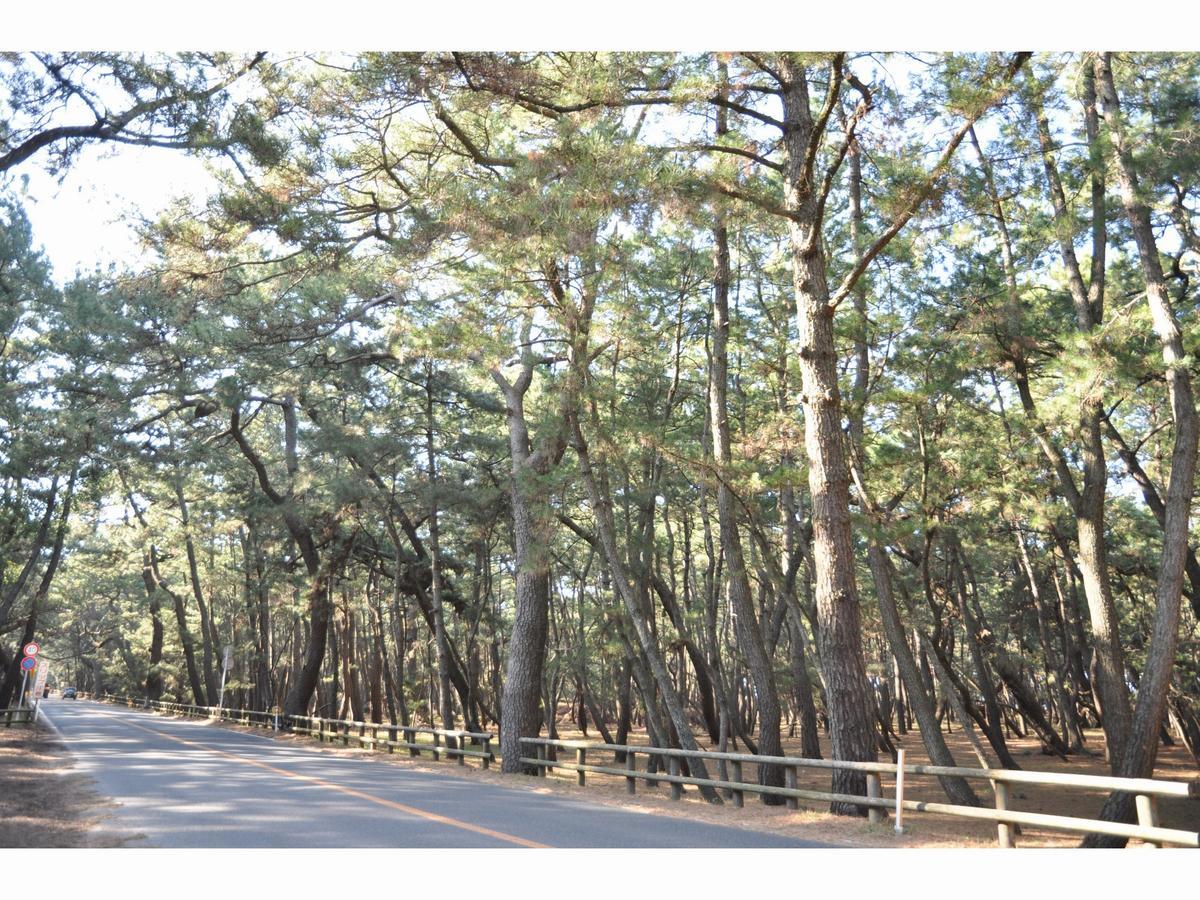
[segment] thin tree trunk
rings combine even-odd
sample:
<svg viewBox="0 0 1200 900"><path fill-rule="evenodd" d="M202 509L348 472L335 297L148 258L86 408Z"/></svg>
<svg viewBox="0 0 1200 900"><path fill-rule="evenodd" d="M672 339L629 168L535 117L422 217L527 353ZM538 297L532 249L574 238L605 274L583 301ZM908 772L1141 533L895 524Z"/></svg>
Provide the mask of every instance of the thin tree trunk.
<svg viewBox="0 0 1200 900"><path fill-rule="evenodd" d="M202 671L206 697L210 703L215 701L219 688L214 669L214 650L212 638L213 631L211 626L208 608L201 587L188 507L183 491L182 478L176 473L173 484L180 513L184 537L190 583L200 616L200 629L202 649Z"/></svg>
<svg viewBox="0 0 1200 900"><path fill-rule="evenodd" d="M1125 132L1111 66L1111 54L1105 53L1094 58L1095 76L1115 155L1122 202L1137 244L1153 326L1161 346L1175 430L1166 503L1163 548L1155 594L1155 618L1129 735L1114 766L1114 774L1127 777L1148 777L1153 773L1178 639L1185 556L1188 550L1190 504L1193 494L1200 429L1181 332L1168 296L1148 209L1141 194L1132 154ZM1124 822L1132 816L1133 797L1126 793L1113 793L1103 805L1101 819ZM1125 840L1090 836L1083 843L1088 846L1124 845Z"/></svg>
<svg viewBox="0 0 1200 900"><path fill-rule="evenodd" d="M628 618L634 630L644 659L649 666L655 683L666 707L681 747L688 750L699 750L682 704L664 662L638 606L616 546L610 501L601 495L591 464L588 448L575 412L571 411L570 416L581 473L596 519L597 530L615 588L625 605ZM688 763L694 777L708 779L707 770L702 760L696 758ZM700 792L709 803L721 803L720 798L715 789L701 785Z"/></svg>

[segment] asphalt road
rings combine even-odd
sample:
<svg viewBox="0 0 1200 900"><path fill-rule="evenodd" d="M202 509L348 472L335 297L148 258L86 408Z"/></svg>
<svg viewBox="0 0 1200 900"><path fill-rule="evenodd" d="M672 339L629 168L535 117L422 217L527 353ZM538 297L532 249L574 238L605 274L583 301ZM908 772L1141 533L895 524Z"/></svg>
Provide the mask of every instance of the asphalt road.
<svg viewBox="0 0 1200 900"><path fill-rule="evenodd" d="M340 757L258 735L227 730L205 722L171 718L95 702L44 700L41 709L62 734L82 770L95 779L97 791L119 803L106 827L143 836L128 845L181 848L469 848L526 847L593 848L792 848L828 846L764 833L623 810L561 797L413 770L373 760Z"/></svg>

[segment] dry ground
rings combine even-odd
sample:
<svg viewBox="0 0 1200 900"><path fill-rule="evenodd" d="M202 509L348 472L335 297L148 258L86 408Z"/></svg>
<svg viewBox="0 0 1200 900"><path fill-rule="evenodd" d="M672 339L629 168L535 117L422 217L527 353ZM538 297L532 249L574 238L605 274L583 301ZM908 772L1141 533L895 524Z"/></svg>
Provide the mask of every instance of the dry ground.
<svg viewBox="0 0 1200 900"><path fill-rule="evenodd" d="M53 730L44 725L0 727L0 848L78 848L122 846L129 836L122 837L110 832L99 832L95 828L112 804L93 790L91 779L76 770L70 753Z"/></svg>
<svg viewBox="0 0 1200 900"><path fill-rule="evenodd" d="M829 814L825 805L801 801L801 810L765 806L751 794L746 794L744 809L706 804L694 788L687 788L682 801L672 801L665 782L653 789L639 778L636 796L626 795L625 778L588 773L586 786L577 786L574 771L558 771L543 779L501 775L497 770L482 771L473 759L465 767L449 761L437 763L426 756L414 760L401 750L394 754L327 744L299 735L279 735L276 739L313 746L330 753L374 757L388 764L419 768L455 776L564 795L622 808L682 817L842 845L862 847L996 847L996 827L990 823L930 813L905 813L905 834L895 835L891 820L881 826ZM1010 787L1010 809L1095 818L1106 796L1105 792L1032 785ZM1086 734L1092 756L1076 756L1067 761L1040 753L1037 738L1009 740L1010 748L1023 769L1110 775L1103 754L1103 733L1097 729ZM1170 779L1200 779L1200 768L1182 747L1161 747L1155 777ZM1160 800L1160 825L1200 832L1200 800ZM1015 841L1019 847L1069 847L1077 845L1080 835L1025 827ZM948 802L934 777L906 776L906 797L917 800ZM979 767L961 730L945 735L960 767ZM910 764L929 763L918 734L912 731L900 741ZM816 790L829 790L829 772L822 770L800 770L798 787ZM987 782L972 782L984 805L995 802ZM593 750L588 759L590 765L613 765L612 755ZM799 740L784 739L785 754L799 755ZM561 739L581 739L581 733L560 728ZM894 783L884 778L884 796L894 796ZM745 781L755 780L754 767L744 766ZM630 736L631 744L645 743L645 734ZM829 746L822 738L823 756L830 758ZM573 762L572 752L559 756L564 762ZM256 728L237 728L260 734L271 734ZM588 738L599 742L599 736L592 730ZM1145 846L1131 840L1130 847Z"/></svg>

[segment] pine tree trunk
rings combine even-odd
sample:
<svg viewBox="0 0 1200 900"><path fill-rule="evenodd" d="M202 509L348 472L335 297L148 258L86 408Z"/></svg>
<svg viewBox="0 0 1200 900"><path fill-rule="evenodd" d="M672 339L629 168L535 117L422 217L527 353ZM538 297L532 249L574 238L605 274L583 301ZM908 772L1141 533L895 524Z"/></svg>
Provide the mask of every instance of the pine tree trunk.
<svg viewBox="0 0 1200 900"><path fill-rule="evenodd" d="M507 649L508 655L500 715L500 742L503 752L502 772L536 774L535 770L520 763L522 752L520 738L537 736L540 726L539 706L548 626L549 592L549 572L544 531L550 512L534 481L544 473L531 468L529 442L523 407L523 394L510 393L506 396L512 465L511 493L516 574L515 581L515 617Z"/></svg>
<svg viewBox="0 0 1200 900"><path fill-rule="evenodd" d="M727 397L730 267L728 231L723 210L718 210L714 238L714 277L712 311L712 341L710 359L710 412L714 455L718 474L717 499L721 546L726 568L726 595L732 611L738 646L748 662L758 702L759 730L759 752L766 756L783 756L780 734L781 710L772 662L767 653L751 592L738 525L734 496L729 484L732 456ZM781 766L758 766L760 784L783 787L784 773ZM725 108L718 108L716 135L719 144L727 132ZM784 797L764 794L760 797L765 805L783 805ZM727 69L722 65L722 81L727 80Z"/></svg>
<svg viewBox="0 0 1200 900"><path fill-rule="evenodd" d="M862 630L849 511L848 471L845 459L833 324L815 193L803 170L812 124L805 72L791 55L782 56L785 162L784 175L787 207L795 214L788 221L799 336L799 351L813 530L814 580L819 628L817 638L825 679L834 760L876 761L876 735L861 643ZM865 775L841 769L833 771L833 793L866 795ZM851 815L866 815L865 807L835 802L832 812Z"/></svg>
<svg viewBox="0 0 1200 900"><path fill-rule="evenodd" d="M1114 149L1122 202L1137 244L1153 326L1161 346L1175 431L1166 503L1163 548L1155 594L1155 618L1129 735L1119 756L1115 756L1114 775L1128 777L1148 777L1153 773L1178 639L1185 558L1188 551L1190 505L1194 489L1200 427L1181 333L1168 295L1148 209L1140 192L1132 151L1125 134L1111 66L1111 54L1098 55L1094 62L1095 77ZM1115 793L1105 803L1100 816L1108 821L1126 821L1132 815L1133 799L1129 794ZM1123 846L1124 840L1090 836L1083 842L1087 846Z"/></svg>
<svg viewBox="0 0 1200 900"><path fill-rule="evenodd" d="M200 614L204 693L210 703L214 702L220 689L214 670L214 652L209 614L200 583L196 554L192 534L188 507L185 499L181 479L176 477L174 487L183 526L190 584Z"/></svg>

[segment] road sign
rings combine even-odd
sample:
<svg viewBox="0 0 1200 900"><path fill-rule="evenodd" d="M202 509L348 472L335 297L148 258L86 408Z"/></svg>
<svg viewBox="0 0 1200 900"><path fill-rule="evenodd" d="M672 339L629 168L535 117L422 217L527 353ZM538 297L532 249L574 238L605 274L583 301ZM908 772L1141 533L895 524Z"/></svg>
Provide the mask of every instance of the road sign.
<svg viewBox="0 0 1200 900"><path fill-rule="evenodd" d="M50 666L48 661L43 660L38 664L32 691L32 695L36 700L40 699L44 691Z"/></svg>
<svg viewBox="0 0 1200 900"><path fill-rule="evenodd" d="M222 667L220 689L218 701L218 717L223 706L223 695L225 687L226 677L228 671L232 665L232 660L233 648L229 645L225 645L223 649L223 663Z"/></svg>
<svg viewBox="0 0 1200 900"><path fill-rule="evenodd" d="M31 642L24 646L24 655L27 657L34 657L40 652L40 647L37 643Z"/></svg>
<svg viewBox="0 0 1200 900"><path fill-rule="evenodd" d="M46 682L50 666L48 660L43 660L38 664L32 692L32 696L34 700L34 722L38 721L40 716L40 701L45 690Z"/></svg>
<svg viewBox="0 0 1200 900"><path fill-rule="evenodd" d="M21 669L26 673L33 670L37 665L37 660L33 657L25 657L21 662Z"/></svg>

